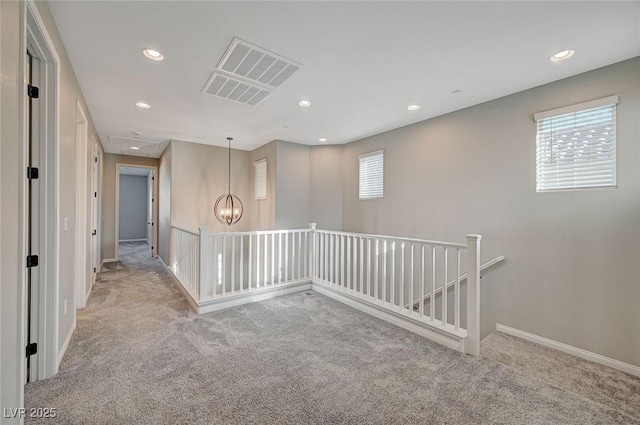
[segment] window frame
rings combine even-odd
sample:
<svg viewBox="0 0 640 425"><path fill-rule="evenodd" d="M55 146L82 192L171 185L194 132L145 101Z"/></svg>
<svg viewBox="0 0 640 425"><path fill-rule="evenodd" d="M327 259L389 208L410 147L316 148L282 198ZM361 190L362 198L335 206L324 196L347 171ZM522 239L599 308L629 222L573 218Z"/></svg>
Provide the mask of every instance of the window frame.
<svg viewBox="0 0 640 425"><path fill-rule="evenodd" d="M535 185L536 193L591 190L600 190L613 189L617 188L617 168L618 164L617 143L617 107L621 98L617 95L613 95L602 98L545 111L534 114L534 122L536 123L535 138ZM557 187L546 188L541 184L540 172L543 167L540 163L541 150L540 133L540 121L547 120L553 118L559 118L565 115L576 114L597 109L609 108L613 107L613 135L611 145L613 148L612 169L610 167L612 178L611 184L601 185L578 185L574 179L572 185L567 185L567 181L563 186ZM591 171L587 166L581 172L586 174ZM578 176L584 176L584 174L578 174Z"/></svg>
<svg viewBox="0 0 640 425"><path fill-rule="evenodd" d="M267 158L262 159L258 160L253 163L254 169L254 199L258 201L266 200L268 197L268 169ZM264 164L264 196L258 196L258 174L259 166L263 166L261 165Z"/></svg>
<svg viewBox="0 0 640 425"><path fill-rule="evenodd" d="M359 200L373 200L380 199L384 198L384 173L385 175L384 149L373 151L365 153L358 155L358 184ZM362 161L372 157L377 157L380 156L382 160L382 182L380 188L381 192L379 196L375 195L371 196L363 196L362 191L362 185L363 181L362 176Z"/></svg>

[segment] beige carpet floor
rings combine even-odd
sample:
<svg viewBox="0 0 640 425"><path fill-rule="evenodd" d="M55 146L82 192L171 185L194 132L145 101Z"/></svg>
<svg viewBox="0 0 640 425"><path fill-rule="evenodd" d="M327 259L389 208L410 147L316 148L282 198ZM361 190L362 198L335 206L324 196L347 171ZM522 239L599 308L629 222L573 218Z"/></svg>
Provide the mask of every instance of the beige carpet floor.
<svg viewBox="0 0 640 425"><path fill-rule="evenodd" d="M476 359L453 351L310 291L286 296L199 316L192 312L160 262L151 258L145 248L137 244L121 245L122 261L101 272L85 309L78 314L76 331L56 377L27 385L24 400L27 408L43 407L56 408L56 419L28 419L25 423L62 424L521 424L640 424L639 379L495 332L483 342L482 355Z"/></svg>

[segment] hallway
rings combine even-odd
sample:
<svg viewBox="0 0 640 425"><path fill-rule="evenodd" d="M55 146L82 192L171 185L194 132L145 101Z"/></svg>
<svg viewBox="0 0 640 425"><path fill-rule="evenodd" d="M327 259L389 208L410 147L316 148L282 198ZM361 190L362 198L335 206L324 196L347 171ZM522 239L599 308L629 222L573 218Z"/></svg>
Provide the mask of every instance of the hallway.
<svg viewBox="0 0 640 425"><path fill-rule="evenodd" d="M533 366L525 367L499 350L503 347L519 350L523 357L531 349L540 364L548 355L552 363L563 364L570 356L550 354L526 342L520 343L496 334L486 340L481 358L465 356L313 292L298 293L200 316L193 313L159 260L150 257L146 243L121 243L121 261L104 269L94 287L86 308L78 313L77 329L56 377L26 386L25 406L56 408L56 419L27 419L25 423L68 424L273 424L277 423L336 424L482 424L640 424L640 413L637 409L640 380L587 362L573 362L578 369L587 366L590 383L575 381L592 393L554 382L554 373L543 374ZM567 371L557 375L567 382Z"/></svg>

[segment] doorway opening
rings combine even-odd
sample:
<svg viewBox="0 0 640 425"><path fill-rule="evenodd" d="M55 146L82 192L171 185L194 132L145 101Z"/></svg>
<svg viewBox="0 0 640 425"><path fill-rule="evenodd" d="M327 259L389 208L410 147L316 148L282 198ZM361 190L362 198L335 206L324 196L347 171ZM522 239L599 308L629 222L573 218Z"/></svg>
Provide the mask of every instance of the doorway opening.
<svg viewBox="0 0 640 425"><path fill-rule="evenodd" d="M146 244L149 255L156 257L158 249L157 245L158 233L156 224L158 215L157 202L158 186L156 166L151 166L117 163L116 168L116 197L115 256L118 260L120 252L119 243L134 243L138 245Z"/></svg>

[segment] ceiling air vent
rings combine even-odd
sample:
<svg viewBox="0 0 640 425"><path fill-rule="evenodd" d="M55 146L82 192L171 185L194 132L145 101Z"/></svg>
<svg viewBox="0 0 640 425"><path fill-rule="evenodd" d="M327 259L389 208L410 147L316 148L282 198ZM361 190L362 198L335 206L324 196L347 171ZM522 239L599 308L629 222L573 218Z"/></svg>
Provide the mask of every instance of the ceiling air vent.
<svg viewBox="0 0 640 425"><path fill-rule="evenodd" d="M205 85L202 91L216 96L246 104L255 105L259 103L296 72L304 66L303 65L237 38L234 38L215 70Z"/></svg>
<svg viewBox="0 0 640 425"><path fill-rule="evenodd" d="M279 86L303 66L303 65L237 38L235 37L218 65L217 69L253 82L275 88Z"/></svg>
<svg viewBox="0 0 640 425"><path fill-rule="evenodd" d="M145 149L153 149L157 148L161 144L158 142L136 138L131 138L112 135L109 135L109 144L117 148L130 149L131 146L134 146Z"/></svg>
<svg viewBox="0 0 640 425"><path fill-rule="evenodd" d="M253 105L257 104L272 92L257 86L223 74L215 71L205 86L204 92L217 96L242 103Z"/></svg>

